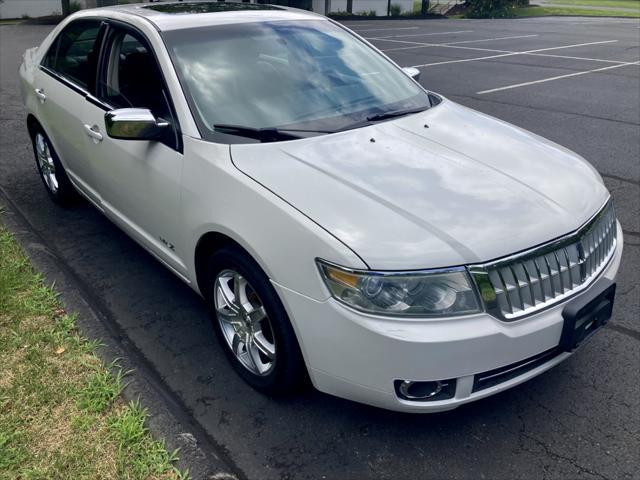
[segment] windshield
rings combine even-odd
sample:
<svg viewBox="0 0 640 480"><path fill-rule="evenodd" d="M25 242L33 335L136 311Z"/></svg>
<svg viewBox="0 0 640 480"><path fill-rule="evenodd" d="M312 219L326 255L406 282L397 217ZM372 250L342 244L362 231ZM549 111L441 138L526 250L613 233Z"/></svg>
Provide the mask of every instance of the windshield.
<svg viewBox="0 0 640 480"><path fill-rule="evenodd" d="M249 129L272 129L297 131L298 136L316 135L361 125L369 119L383 119L386 112L418 111L430 107L428 94L418 86L405 74L373 49L340 27L324 20L306 20L294 22L284 21L245 23L163 32L164 37L194 115L204 137L214 141L228 143L253 142L258 140L242 135ZM215 126L244 126L240 129L219 128Z"/></svg>

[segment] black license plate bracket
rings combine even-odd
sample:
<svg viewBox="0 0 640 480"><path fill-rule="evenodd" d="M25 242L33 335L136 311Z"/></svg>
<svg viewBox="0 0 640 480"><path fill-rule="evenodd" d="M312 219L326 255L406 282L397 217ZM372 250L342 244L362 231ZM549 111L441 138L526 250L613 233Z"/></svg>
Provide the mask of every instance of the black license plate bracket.
<svg viewBox="0 0 640 480"><path fill-rule="evenodd" d="M616 288L616 283L603 277L585 293L572 300L563 308L562 315L564 320L560 343L560 347L569 352L574 351L588 339L611 318Z"/></svg>

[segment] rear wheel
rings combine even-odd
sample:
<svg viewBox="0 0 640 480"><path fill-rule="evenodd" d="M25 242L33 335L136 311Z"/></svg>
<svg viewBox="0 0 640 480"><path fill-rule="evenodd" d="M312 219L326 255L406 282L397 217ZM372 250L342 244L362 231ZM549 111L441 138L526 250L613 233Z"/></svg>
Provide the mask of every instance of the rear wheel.
<svg viewBox="0 0 640 480"><path fill-rule="evenodd" d="M304 384L306 373L303 359L292 327L285 310L268 278L256 263L240 248L226 247L209 256L208 267L207 297L212 314L214 327L227 356L236 371L254 388L268 394L281 394L291 392Z"/></svg>
<svg viewBox="0 0 640 480"><path fill-rule="evenodd" d="M50 197L57 203L63 205L68 205L72 203L76 200L78 195L70 181L59 159L48 138L41 128L36 128L32 135L32 141L37 167L44 185Z"/></svg>

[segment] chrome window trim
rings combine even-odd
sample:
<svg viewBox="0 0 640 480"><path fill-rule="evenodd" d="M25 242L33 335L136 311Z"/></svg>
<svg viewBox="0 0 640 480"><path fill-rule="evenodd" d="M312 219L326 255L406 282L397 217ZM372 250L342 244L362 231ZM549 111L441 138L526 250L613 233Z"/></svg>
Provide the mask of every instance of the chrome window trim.
<svg viewBox="0 0 640 480"><path fill-rule="evenodd" d="M614 232L611 250L595 270L587 277L587 266L585 260L585 250L581 240L587 232L603 218L612 206L612 200L610 196L604 204L591 218L575 231L544 244L504 257L487 262L469 265L468 270L476 284L485 307L485 311L500 320L510 322L523 319L533 314L542 312L573 297L591 286L604 272L616 254L618 244L617 237ZM504 267L513 268L514 263L522 263L542 257L552 253L557 256L558 250L577 244L581 262L579 262L580 284L574 287L564 287L561 272L558 276L563 293L557 295L552 298L510 314L505 314L498 303L496 291L489 277L489 272ZM558 260L558 265L561 271L567 271L567 275L572 275L569 260L567 270L562 270L563 264ZM510 302L505 282L506 300ZM524 300L519 295L520 302L524 308ZM617 228L617 220L615 220L613 228ZM514 280L518 281L514 271ZM543 289L542 281L539 288ZM595 250L592 255L598 255ZM554 282L551 276L549 282ZM530 289L534 286L529 283ZM588 261L594 261L589 257Z"/></svg>
<svg viewBox="0 0 640 480"><path fill-rule="evenodd" d="M89 93L86 88L78 84L74 81L50 68L41 64L37 66L40 70L46 73L53 78L84 97L88 97Z"/></svg>

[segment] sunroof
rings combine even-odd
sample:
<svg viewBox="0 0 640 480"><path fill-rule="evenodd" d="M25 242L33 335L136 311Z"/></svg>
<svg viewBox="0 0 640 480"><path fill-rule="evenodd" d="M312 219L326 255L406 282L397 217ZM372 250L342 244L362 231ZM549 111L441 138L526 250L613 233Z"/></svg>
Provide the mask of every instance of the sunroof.
<svg viewBox="0 0 640 480"><path fill-rule="evenodd" d="M256 10L282 10L282 8L275 6L249 3L205 2L181 2L179 3L161 3L145 6L143 7L156 11L169 14L188 14L207 13L233 11Z"/></svg>

